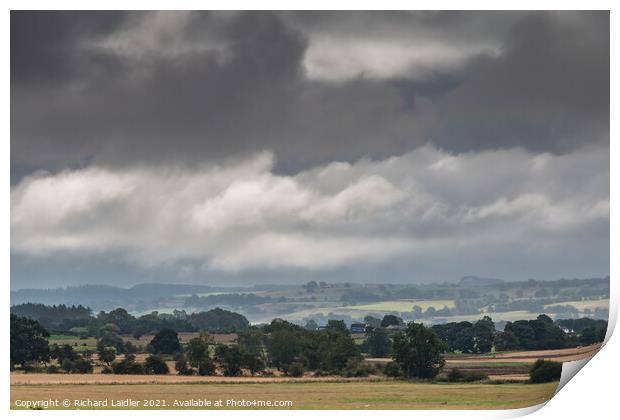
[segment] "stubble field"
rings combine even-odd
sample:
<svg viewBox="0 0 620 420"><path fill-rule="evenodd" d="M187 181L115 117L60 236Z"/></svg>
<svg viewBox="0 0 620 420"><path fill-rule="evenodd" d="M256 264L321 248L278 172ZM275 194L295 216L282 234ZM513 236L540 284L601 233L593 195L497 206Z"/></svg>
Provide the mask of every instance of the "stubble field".
<svg viewBox="0 0 620 420"><path fill-rule="evenodd" d="M354 382L286 383L202 384L144 384L102 385L25 385L11 386L11 408L18 408L15 401L38 400L69 400L73 409L75 400L116 401L130 398L139 402L140 406L135 408L158 408L162 409L195 408L175 406L175 401L186 402L193 399L222 400L224 405L216 408L231 409L240 407L227 405L229 401L292 401L292 406L283 408L294 409L507 409L527 407L543 403L552 397L557 387L557 382L542 384L440 384L399 381L380 381L374 382L366 380ZM157 400L166 404L153 407L142 406L144 400L150 401Z"/></svg>

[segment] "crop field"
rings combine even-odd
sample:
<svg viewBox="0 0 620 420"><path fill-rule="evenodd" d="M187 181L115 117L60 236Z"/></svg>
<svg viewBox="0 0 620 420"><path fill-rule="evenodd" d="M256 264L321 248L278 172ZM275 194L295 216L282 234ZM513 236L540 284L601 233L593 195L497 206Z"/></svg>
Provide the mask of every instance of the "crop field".
<svg viewBox="0 0 620 420"><path fill-rule="evenodd" d="M11 385L11 407L16 409L15 400L40 400L53 399L74 401L87 399L96 400L123 400L130 398L138 401L149 400L165 401L162 406L150 408L185 408L174 406L175 401L186 401L194 399L205 399L211 401L223 400L223 409L240 408L228 405L230 400L291 401L291 406L284 408L293 409L505 409L526 407L543 403L552 397L557 387L557 382L542 384L446 384L399 381L364 381L338 382L258 383L166 384L60 385ZM72 402L70 408L75 408Z"/></svg>

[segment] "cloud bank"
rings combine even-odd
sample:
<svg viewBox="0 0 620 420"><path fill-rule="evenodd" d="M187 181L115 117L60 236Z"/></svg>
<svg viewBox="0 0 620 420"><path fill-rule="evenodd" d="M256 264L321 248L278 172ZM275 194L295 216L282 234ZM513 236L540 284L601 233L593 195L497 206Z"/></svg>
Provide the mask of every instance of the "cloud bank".
<svg viewBox="0 0 620 420"><path fill-rule="evenodd" d="M176 167L107 168L93 167L50 174L40 173L27 177L11 190L11 226L13 251L33 255L108 253L122 255L129 261L147 267L190 261L209 269L231 272L255 269L301 268L315 270L384 261L399 257L450 254L473 248L485 249L507 244L532 249L550 247L562 252L561 242L577 234L585 240L609 224L608 152L600 147L560 156L545 153L536 154L520 149L454 154L427 145L403 155L380 160L363 159L354 163L335 162L290 175L274 174L275 155L265 151L241 162L190 170Z"/></svg>
<svg viewBox="0 0 620 420"><path fill-rule="evenodd" d="M610 24L608 11L420 11L358 12L12 11L11 20L11 281L18 287L92 283L123 284L144 281L235 281L239 284L320 280L385 282L452 281L468 273L511 279L609 274L609 138Z"/></svg>

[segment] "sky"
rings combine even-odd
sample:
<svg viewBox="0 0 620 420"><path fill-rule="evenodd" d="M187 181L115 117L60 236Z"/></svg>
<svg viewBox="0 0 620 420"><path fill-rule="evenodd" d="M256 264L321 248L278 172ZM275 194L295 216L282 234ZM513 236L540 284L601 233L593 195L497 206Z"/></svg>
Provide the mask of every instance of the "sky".
<svg viewBox="0 0 620 420"><path fill-rule="evenodd" d="M609 131L609 12L101 12L12 12L11 17L11 289L56 287L83 284L128 285L149 282L244 285L317 281L379 283L455 282L467 274L513 280L594 277L609 275Z"/></svg>

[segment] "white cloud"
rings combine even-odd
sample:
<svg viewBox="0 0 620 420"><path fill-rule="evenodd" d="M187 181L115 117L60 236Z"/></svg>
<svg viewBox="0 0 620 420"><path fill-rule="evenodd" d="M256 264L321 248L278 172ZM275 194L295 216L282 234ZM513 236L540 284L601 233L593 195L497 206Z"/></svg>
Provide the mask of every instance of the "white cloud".
<svg viewBox="0 0 620 420"><path fill-rule="evenodd" d="M374 263L411 255L440 255L444 251L479 247L482 252L499 244L528 245L534 236L561 253L565 235L590 230L609 223L609 150L604 148L582 149L567 155L533 154L520 149L451 154L426 145L407 154L378 161L364 160L351 164L337 161L290 176L274 173L274 156L268 151L236 163L192 169L168 167L146 167L130 169L91 167L54 174L38 173L26 178L11 189L11 228L12 252L45 257L59 252L80 255L104 252L124 255L127 260L146 266L193 261L212 269L234 272L252 269L300 268L321 269Z"/></svg>
<svg viewBox="0 0 620 420"><path fill-rule="evenodd" d="M422 79L432 75L439 71L452 71L461 67L472 57L479 54L497 56L500 51L499 46L490 43L484 44L460 45L454 43L420 39L365 39L360 37L350 38L328 34L311 36L309 47L304 58L304 65L308 79L337 82L362 76L373 79L404 77L415 79Z"/></svg>

